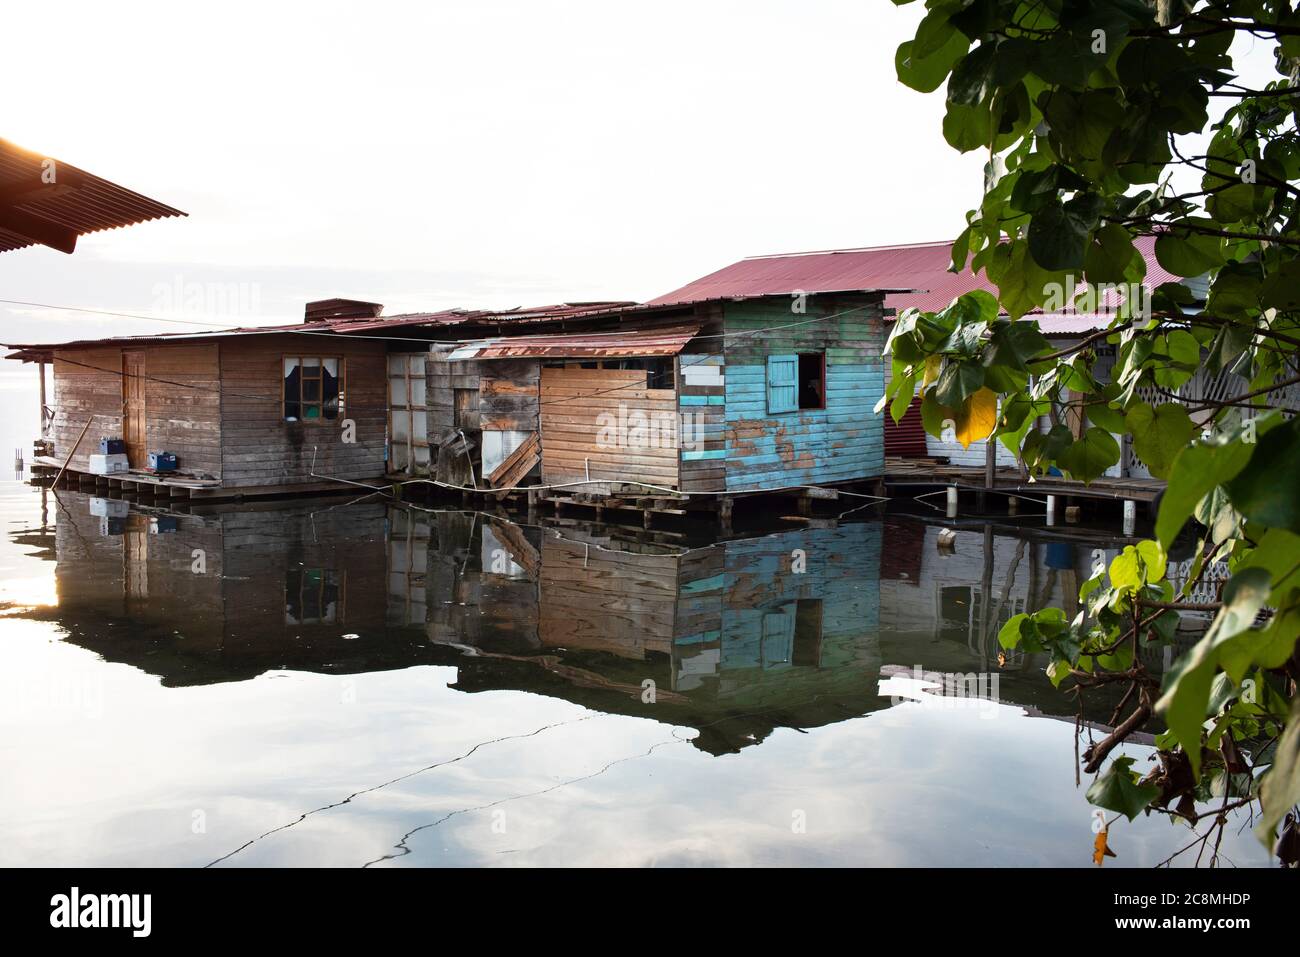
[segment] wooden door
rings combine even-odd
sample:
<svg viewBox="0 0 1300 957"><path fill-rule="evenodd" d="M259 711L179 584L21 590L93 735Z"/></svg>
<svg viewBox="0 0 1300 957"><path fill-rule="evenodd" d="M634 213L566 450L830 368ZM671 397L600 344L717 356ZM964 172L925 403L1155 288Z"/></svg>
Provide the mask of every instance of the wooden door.
<svg viewBox="0 0 1300 957"><path fill-rule="evenodd" d="M145 356L142 351L123 352L123 372L122 385L123 407L123 439L126 445L129 463L132 468L144 468L146 464Z"/></svg>

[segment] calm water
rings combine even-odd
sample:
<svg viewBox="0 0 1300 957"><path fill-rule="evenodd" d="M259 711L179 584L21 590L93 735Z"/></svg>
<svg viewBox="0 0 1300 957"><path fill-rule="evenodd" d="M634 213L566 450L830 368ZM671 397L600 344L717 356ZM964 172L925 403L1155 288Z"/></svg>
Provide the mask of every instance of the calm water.
<svg viewBox="0 0 1300 957"><path fill-rule="evenodd" d="M1103 542L1054 541L1037 529L962 527L951 551L938 547L939 527L903 517L713 540L546 519L536 526L467 511L422 511L368 501L329 499L169 512L11 483L0 485L0 761L0 865L371 865L1089 865L1091 810L1075 780L1073 707L1029 660L998 669L995 631L1012 613L1070 598ZM1155 818L1112 828L1113 866L1152 866L1189 841L1186 829ZM1230 831L1223 852L1238 866L1268 863L1252 835ZM941 696L933 676L959 676ZM1150 747L1128 747L1146 768Z"/></svg>

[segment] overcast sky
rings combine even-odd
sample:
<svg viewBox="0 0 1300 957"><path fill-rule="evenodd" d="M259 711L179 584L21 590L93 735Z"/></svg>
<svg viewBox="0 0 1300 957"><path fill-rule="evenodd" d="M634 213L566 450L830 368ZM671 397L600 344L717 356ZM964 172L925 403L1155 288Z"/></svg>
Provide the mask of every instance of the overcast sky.
<svg viewBox="0 0 1300 957"><path fill-rule="evenodd" d="M920 95L895 81L893 52L914 30L924 8L873 0L587 2L482 0L472 3L229 2L205 7L172 2L117 4L71 0L58 4L10 4L7 12L6 68L25 85L8 96L2 137L186 210L189 216L84 237L72 256L37 247L0 256L0 298L229 325L301 319L303 302L337 295L383 302L388 313L475 305L496 308L574 300L651 298L750 254L953 239L981 192L982 158L955 154L941 139L942 94ZM0 341L39 341L204 328L0 304ZM0 363L0 395L14 400L32 384L31 371Z"/></svg>
<svg viewBox="0 0 1300 957"><path fill-rule="evenodd" d="M34 79L25 96L9 96L3 136L187 211L190 216L82 238L74 256L37 248L0 257L0 298L190 319L229 292L235 318L299 319L304 300L338 295L384 302L388 312L467 306L502 307L579 299L645 299L750 254L953 238L979 195L981 160L957 156L940 139L941 97L920 95L895 83L892 55L923 11L876 0L615 3L483 0L471 3L227 3L212 9L179 4L63 3L54 35L47 6L21 3L6 11L7 33L33 39L6 47L7 70ZM182 328L0 305L5 338L46 340Z"/></svg>

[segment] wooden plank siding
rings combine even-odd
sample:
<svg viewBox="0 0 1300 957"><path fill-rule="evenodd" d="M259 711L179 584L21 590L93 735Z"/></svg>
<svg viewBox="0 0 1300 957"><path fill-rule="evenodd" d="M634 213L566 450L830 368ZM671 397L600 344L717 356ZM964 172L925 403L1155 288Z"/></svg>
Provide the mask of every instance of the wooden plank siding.
<svg viewBox="0 0 1300 957"><path fill-rule="evenodd" d="M695 319L701 323L701 334L689 343L678 357L677 374L683 441L680 469L680 488L683 493L724 491L726 478L726 429L725 357L722 335L724 331L724 311L721 303L705 303L696 308Z"/></svg>
<svg viewBox="0 0 1300 957"><path fill-rule="evenodd" d="M321 482L312 476L314 456L316 474L353 481L364 481L382 476L385 470L387 411L385 344L378 341L284 335L229 337L220 343L222 387L221 429L223 458L221 479L224 487L286 486ZM339 419L285 422L282 399L284 356L342 357L344 407ZM355 443L343 443L343 420L355 422Z"/></svg>
<svg viewBox="0 0 1300 957"><path fill-rule="evenodd" d="M637 482L676 488L678 483L677 393L675 389L646 389L646 371L547 367L541 370L542 475L545 485L591 479L613 484Z"/></svg>
<svg viewBox="0 0 1300 957"><path fill-rule="evenodd" d="M129 350L144 354L145 449L175 452L184 471L221 478L220 418L221 414L220 384L217 343L181 343L135 347ZM70 462L71 470L88 472L90 455L98 453L100 438L120 438L123 434L123 349L119 346L56 351L54 365L54 427L55 455L61 462L73 448L89 416L96 415Z"/></svg>
<svg viewBox="0 0 1300 957"><path fill-rule="evenodd" d="M725 489L734 491L773 489L799 485L833 483L880 476L884 467L883 420L873 409L884 388L883 327L880 295L809 297L806 313L792 313L789 300L781 297L729 303L724 306L725 338ZM804 353L825 353L825 408L769 414L767 399L767 356ZM836 317L811 323L818 314Z"/></svg>

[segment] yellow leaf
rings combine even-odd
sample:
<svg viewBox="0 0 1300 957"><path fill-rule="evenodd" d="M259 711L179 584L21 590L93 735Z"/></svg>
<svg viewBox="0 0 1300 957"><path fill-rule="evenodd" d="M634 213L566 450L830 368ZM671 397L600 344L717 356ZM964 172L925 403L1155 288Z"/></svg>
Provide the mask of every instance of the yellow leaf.
<svg viewBox="0 0 1300 957"><path fill-rule="evenodd" d="M938 379L942 362L942 355L933 355L926 358L924 366L921 388L923 390Z"/></svg>
<svg viewBox="0 0 1300 957"><path fill-rule="evenodd" d="M992 432L996 424L997 414L997 395L985 386L967 398L958 411L955 422L955 436L966 449L974 442L988 437Z"/></svg>
<svg viewBox="0 0 1300 957"><path fill-rule="evenodd" d="M1116 857L1117 855L1108 847L1107 834L1107 829L1103 829L1096 834L1094 841L1094 847L1093 860L1094 864L1100 867L1103 863L1104 857Z"/></svg>

